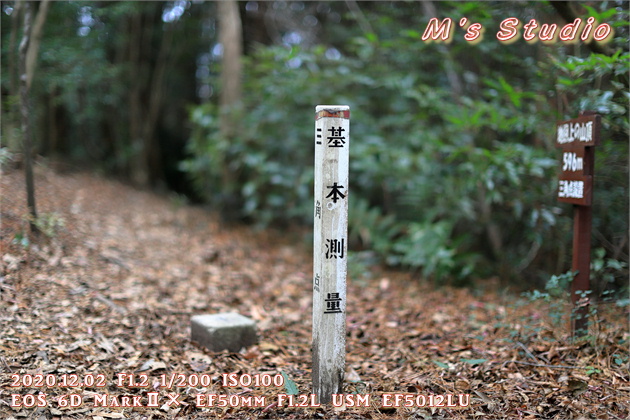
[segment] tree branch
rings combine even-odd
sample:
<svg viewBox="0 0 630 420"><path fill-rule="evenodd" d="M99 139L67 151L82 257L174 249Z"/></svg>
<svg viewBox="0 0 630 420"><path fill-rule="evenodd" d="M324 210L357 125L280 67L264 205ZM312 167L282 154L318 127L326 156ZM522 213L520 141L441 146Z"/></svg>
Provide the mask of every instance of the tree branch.
<svg viewBox="0 0 630 420"><path fill-rule="evenodd" d="M569 1L550 1L551 4L559 15L568 23L574 22L579 16ZM594 40L589 41L586 45L592 52L609 56L613 55L614 51L613 51L605 45L599 43Z"/></svg>
<svg viewBox="0 0 630 420"><path fill-rule="evenodd" d="M346 0L346 4L357 22L365 34L371 33L375 33L369 22L361 10L359 6L355 0Z"/></svg>
<svg viewBox="0 0 630 420"><path fill-rule="evenodd" d="M43 28L45 23L50 3L50 0L43 0L40 6L32 26L31 34L31 38L26 57L27 84L30 90L36 67L36 62L43 32Z"/></svg>
<svg viewBox="0 0 630 420"><path fill-rule="evenodd" d="M27 70L27 56L31 40L32 26L31 28L32 10L32 3L29 1L23 3L24 12L23 35L19 48L20 107L22 127L23 147L27 196L27 203L30 215L30 226L31 232L36 233L39 231L35 223L37 217L33 171L32 166L32 147L30 118L29 101L29 90Z"/></svg>
<svg viewBox="0 0 630 420"><path fill-rule="evenodd" d="M444 57L444 69L451 88L451 93L453 98L456 103L460 104L460 99L463 94L463 85L455 68L454 60L450 53L449 49L442 43L437 43L438 52ZM421 3L425 15L431 18L437 18L437 11L432 1L422 1Z"/></svg>

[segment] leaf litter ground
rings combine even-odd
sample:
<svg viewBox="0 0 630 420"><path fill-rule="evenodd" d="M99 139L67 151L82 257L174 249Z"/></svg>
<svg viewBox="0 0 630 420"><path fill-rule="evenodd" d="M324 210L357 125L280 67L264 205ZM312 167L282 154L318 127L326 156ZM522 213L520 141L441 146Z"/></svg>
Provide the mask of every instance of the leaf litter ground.
<svg viewBox="0 0 630 420"><path fill-rule="evenodd" d="M474 289L436 288L407 274L369 267L366 274L348 280L347 343L345 394L369 395L369 406L351 406L352 396L345 406L291 407L278 405L279 393L311 394L311 281L312 260L304 232L257 231L244 226L224 226L211 212L88 174L59 174L38 165L36 177L39 217L58 227L54 235L28 239L24 179L18 170L1 175L2 199L0 305L0 418L46 419L280 418L403 419L411 418L502 419L628 418L630 411L628 310L611 305L600 306L588 339L572 342L564 320L558 324L552 315L560 310L540 302L530 302L514 294L498 293L492 282ZM257 321L260 342L237 353L210 353L190 341L190 318L195 314L235 311ZM37 387L29 383L11 388L12 383L30 374L46 378L105 378L105 387L71 384ZM285 386L223 386L221 374L283 375ZM197 407L197 394L237 395L261 403L259 407ZM449 395L469 395L468 407L422 407ZM149 377L148 387L117 386L117 373L133 373ZM46 407L18 407L11 394L45 396ZM157 393L158 407L115 407L136 396L146 406L149 392ZM412 406L386 407L382 394L408 395ZM186 386L160 387L160 377L181 374ZM108 394L111 407L95 406L95 395ZM70 394L80 395L83 404L69 408ZM206 380L203 386L189 379L193 373Z"/></svg>

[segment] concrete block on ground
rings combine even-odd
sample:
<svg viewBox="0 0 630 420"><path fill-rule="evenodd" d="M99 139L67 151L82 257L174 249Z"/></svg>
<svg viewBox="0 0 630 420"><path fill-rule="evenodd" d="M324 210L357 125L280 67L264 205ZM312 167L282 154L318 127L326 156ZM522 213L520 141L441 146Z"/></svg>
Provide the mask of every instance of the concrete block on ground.
<svg viewBox="0 0 630 420"><path fill-rule="evenodd" d="M256 322L248 318L237 313L221 313L217 314L212 314L196 315L191 318L191 330L192 340L214 352L219 352L226 349L232 352L237 352L242 348L255 344L257 342L256 327Z"/></svg>

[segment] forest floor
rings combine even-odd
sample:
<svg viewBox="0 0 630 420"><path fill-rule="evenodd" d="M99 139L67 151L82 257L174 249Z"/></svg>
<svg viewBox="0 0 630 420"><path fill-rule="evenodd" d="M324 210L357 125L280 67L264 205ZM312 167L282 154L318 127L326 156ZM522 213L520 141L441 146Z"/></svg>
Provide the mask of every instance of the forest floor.
<svg viewBox="0 0 630 420"><path fill-rule="evenodd" d="M11 171L1 176L0 376L0 418L41 419L283 418L402 419L412 418L499 419L629 418L630 402L628 306L600 305L588 338L572 341L566 326L566 306L525 299L516 293L500 292L493 281L472 289L437 288L408 274L367 267L348 281L345 405L313 407L280 406L278 396L288 392L311 394L311 346L312 260L305 232L265 230L222 224L215 214L184 204L180 200L143 191L87 173L58 174L39 164L36 169L37 202L41 225L47 225L50 236L31 237L27 232L24 177L20 171ZM190 322L192 315L235 311L256 321L260 341L238 353L211 353L191 341ZM197 394L219 394L226 403L249 402L256 407L199 407ZM245 386L248 376L279 380L281 374L283 386ZM129 380L117 383L118 373L136 374L138 383L146 378L148 387L130 387ZM224 386L222 374L235 373L242 382L236 387ZM132 402L148 405L151 392L157 393L157 407L124 407ZM108 408L97 403L106 393ZM167 384L172 375L179 375L171 388Z"/></svg>

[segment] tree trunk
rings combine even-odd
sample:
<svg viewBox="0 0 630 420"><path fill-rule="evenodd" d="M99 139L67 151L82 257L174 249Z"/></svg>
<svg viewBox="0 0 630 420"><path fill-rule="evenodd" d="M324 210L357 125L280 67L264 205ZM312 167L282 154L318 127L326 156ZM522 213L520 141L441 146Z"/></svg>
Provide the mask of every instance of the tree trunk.
<svg viewBox="0 0 630 420"><path fill-rule="evenodd" d="M134 139L131 135L129 123L131 120L128 103L126 109L121 109L113 104L109 104L106 109L106 114L105 118L107 126L107 132L111 134L113 154L115 164L113 170L128 177L130 173L127 151L128 144ZM112 49L108 53L114 68L119 68L127 65L129 61L129 45L123 42L112 42L107 47ZM114 27L117 32L125 35L128 40L131 29L131 19L122 19L117 21ZM120 124L120 120L124 116L128 117L127 124ZM114 25L111 21L105 23Z"/></svg>
<svg viewBox="0 0 630 420"><path fill-rule="evenodd" d="M220 106L219 122L221 135L229 141L234 137L241 100L242 60L242 26L237 2L233 0L217 2L218 9L219 31L219 41L223 47L222 66L220 78L221 84L221 91L219 100ZM234 199L231 189L234 179L234 175L226 162L222 169L222 186L224 191L228 191L224 201L228 202Z"/></svg>
<svg viewBox="0 0 630 420"><path fill-rule="evenodd" d="M43 28L45 23L49 7L50 0L43 0L40 6L31 30L30 41L26 57L27 85L30 90L36 67L36 62L43 32Z"/></svg>
<svg viewBox="0 0 630 420"><path fill-rule="evenodd" d="M142 24L143 16L140 10L136 15L132 17L130 22L129 45L129 62L131 74L131 88L129 92L129 112L130 134L132 153L130 172L131 178L133 183L139 186L146 186L148 183L148 170L145 163L144 156L144 143L142 129L142 120L141 97L142 82L141 75L141 56L140 52L143 40L142 33Z"/></svg>
<svg viewBox="0 0 630 420"><path fill-rule="evenodd" d="M13 54L15 50L15 45L20 25L20 16L22 12L22 2L16 2L12 15L11 24L11 31L9 43L8 66L8 74L10 94L14 96L19 95L19 83L17 75L16 77L15 60L15 55Z"/></svg>
<svg viewBox="0 0 630 420"><path fill-rule="evenodd" d="M222 68L220 77L221 81L221 88L220 103L222 119L221 120L221 131L226 135L231 135L235 124L234 115L236 108L241 101L242 67L242 26L237 2L233 0L222 1L217 3L220 27L219 40L223 48Z"/></svg>
<svg viewBox="0 0 630 420"><path fill-rule="evenodd" d="M19 49L20 102L20 107L22 124L24 164L25 172L27 195L27 203L31 219L30 224L31 231L34 233L38 232L35 222L37 215L35 197L35 192L31 152L32 154L31 128L30 123L28 71L27 61L28 51L30 47L32 4L28 1L23 3L24 13L23 37Z"/></svg>
<svg viewBox="0 0 630 420"><path fill-rule="evenodd" d="M172 49L173 31L172 25L177 23L169 23L167 28L163 28L161 19L162 3L143 3L135 17L131 19L129 52L131 67L131 79L132 87L130 93L130 131L134 146L131 173L131 178L136 185L144 187L150 186L154 181L163 178L161 149L160 144L156 137L156 129L159 123L160 112L164 101L164 81L166 77L170 53ZM156 56L154 47L156 38L160 42L159 50Z"/></svg>
<svg viewBox="0 0 630 420"><path fill-rule="evenodd" d="M164 175L162 165L162 153L159 141L156 138L156 130L159 120L160 113L163 103L166 72L170 61L169 59L172 48L173 35L175 22L171 22L161 32L160 48L155 66L152 72L151 84L148 87L149 91L148 98L148 111L145 116L143 133L144 143L144 158L152 181L159 179L163 179ZM161 14L158 10L157 17L161 22ZM154 27L159 27L159 22L157 22Z"/></svg>
<svg viewBox="0 0 630 420"><path fill-rule="evenodd" d="M7 56L8 68L8 75L5 76L9 81L9 94L12 99L9 105L9 118L7 118L2 126L4 142L11 152L18 152L22 147L19 136L15 135L16 127L19 123L20 113L19 105L14 101L19 97L20 89L18 70L16 70L16 57L19 62L18 54L15 53L18 33L21 25L20 20L22 12L22 3L16 1L11 18L11 32L9 40L9 47Z"/></svg>

